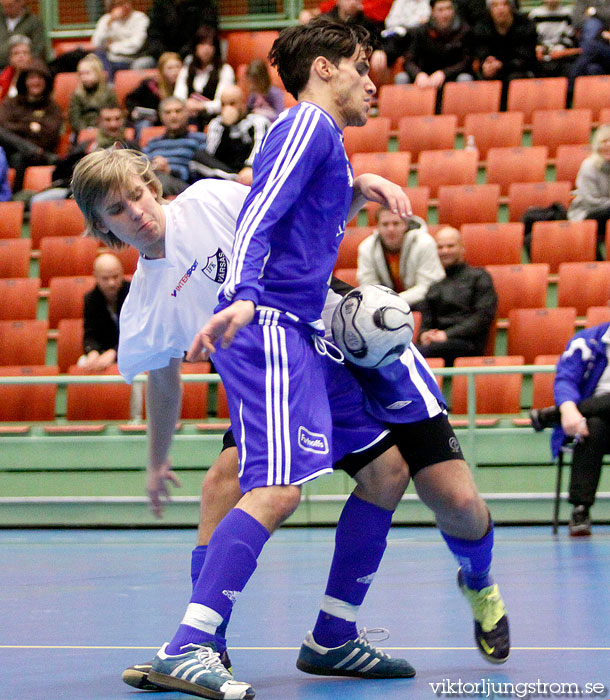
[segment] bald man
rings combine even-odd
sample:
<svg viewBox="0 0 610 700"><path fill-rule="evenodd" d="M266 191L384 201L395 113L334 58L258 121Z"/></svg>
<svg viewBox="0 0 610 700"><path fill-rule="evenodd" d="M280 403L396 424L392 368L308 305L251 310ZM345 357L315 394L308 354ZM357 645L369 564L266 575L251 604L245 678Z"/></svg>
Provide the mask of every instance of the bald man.
<svg viewBox="0 0 610 700"><path fill-rule="evenodd" d="M458 230L451 227L442 227L435 236L439 258L446 274L445 278L431 285L421 305L422 321L418 344L418 348L425 357L443 357L447 366L452 366L456 357L483 355L491 326L494 321L497 305L497 297L491 277L485 269L466 265L464 244Z"/></svg>
<svg viewBox="0 0 610 700"><path fill-rule="evenodd" d="M221 113L211 121L208 127L206 148L196 152L190 168L203 177L209 177L234 180L248 186L252 184L252 163L270 123L266 117L252 113L247 113L246 100L243 92L239 86L228 86L221 92Z"/></svg>
<svg viewBox="0 0 610 700"><path fill-rule="evenodd" d="M93 271L96 284L93 290L86 294L84 300L84 331L83 346L84 354L79 360L78 365L91 371L101 371L116 362L119 331L118 321L122 305L129 291L129 282L124 279L123 267L117 256L109 253L98 255L95 261Z"/></svg>

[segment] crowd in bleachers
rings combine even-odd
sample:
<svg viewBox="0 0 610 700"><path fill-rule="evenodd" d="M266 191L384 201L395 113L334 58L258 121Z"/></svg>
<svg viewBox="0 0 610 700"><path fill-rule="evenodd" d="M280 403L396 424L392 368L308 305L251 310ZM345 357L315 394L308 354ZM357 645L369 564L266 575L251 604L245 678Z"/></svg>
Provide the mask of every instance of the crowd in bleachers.
<svg viewBox="0 0 610 700"><path fill-rule="evenodd" d="M497 330L506 336L506 353L513 364L542 362L538 356L557 357L578 325L594 325L610 317L610 229L606 217L586 214L553 221L536 221L527 236L522 218L529 207L546 207L558 203L574 213L573 191L584 162L591 163L591 139L600 125L610 123L610 75L592 42L607 42L603 2L592 15L577 3L572 13L548 0L528 16L517 12L507 0L490 0L485 4L457 2L452 29L484 16L493 24L493 7L501 4L533 30L531 70L485 74L485 56L468 44L467 65L429 82L439 68L419 66L417 54L435 21L435 10L446 9L451 0L410 4L427 8L415 26L406 27L396 54L398 0L384 27L378 27L386 60L372 60L379 86L376 113L364 127L345 130L345 146L356 173L377 172L408 188L414 212L433 234L446 224L460 230L467 264L486 267L498 294L498 307L486 346L486 364L507 362L495 353ZM35 63L38 25L28 17L29 38L14 26L18 40L8 39L4 66L0 52L0 111L20 102L26 130L12 134L30 142L25 153L6 133L8 122L0 116L0 144L5 144L14 179L0 206L0 373L38 372L15 367L49 365L46 370L67 373L82 353L83 296L93 285L92 269L100 249L94 240L82 237L83 217L68 193L71 168L83 154L121 140L165 162L158 167L187 185L222 158L210 147L223 123L221 109L232 106L233 120L259 136L283 107L294 104L275 72L264 63L276 31L232 32L220 40L216 19L205 2L180 3L191 19L188 25L176 18L172 0L155 0L147 17L148 32L130 61L121 53L107 54L108 43L71 48L74 70L55 72L51 92L47 70ZM375 206L368 206L350 225L340 249L336 271L348 281L357 281L357 247L375 228ZM159 108L174 96L188 123L175 127ZM244 181L254 141L224 175ZM134 272L138 256L129 250L119 251L127 276ZM466 413L459 381L453 384L453 413ZM223 104L222 91L237 84L242 92L231 104ZM10 3L25 8L22 0L1 0L5 16L11 17ZM44 78L38 97L27 94L35 82L31 76ZM479 413L505 412L505 407L480 404ZM52 134L43 119L59 114L59 124ZM10 420L8 403L0 401L0 420ZM340 21L345 3L340 0L334 13ZM456 364L484 362L476 358L457 359ZM378 3L369 15L380 23ZM72 65L67 60L54 63L55 69ZM495 384L503 377L489 377L480 381ZM520 413L519 401L506 412ZM540 406L550 402L533 393ZM606 177L606 160L597 169ZM111 8L131 4L113 1ZM467 72L472 80L456 79ZM199 20L206 28L195 32ZM360 13L360 2L350 3Z"/></svg>

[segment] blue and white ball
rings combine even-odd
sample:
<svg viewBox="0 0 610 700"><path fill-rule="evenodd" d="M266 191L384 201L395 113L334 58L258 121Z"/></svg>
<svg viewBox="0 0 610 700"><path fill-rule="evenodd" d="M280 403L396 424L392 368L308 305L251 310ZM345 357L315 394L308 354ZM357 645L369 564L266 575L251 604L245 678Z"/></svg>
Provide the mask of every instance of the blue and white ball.
<svg viewBox="0 0 610 700"><path fill-rule="evenodd" d="M412 341L414 330L414 320L409 304L394 291L382 285L362 285L350 291L340 302L333 313L331 328L334 341L344 354L347 360L359 366L373 368L385 366L399 358Z"/></svg>

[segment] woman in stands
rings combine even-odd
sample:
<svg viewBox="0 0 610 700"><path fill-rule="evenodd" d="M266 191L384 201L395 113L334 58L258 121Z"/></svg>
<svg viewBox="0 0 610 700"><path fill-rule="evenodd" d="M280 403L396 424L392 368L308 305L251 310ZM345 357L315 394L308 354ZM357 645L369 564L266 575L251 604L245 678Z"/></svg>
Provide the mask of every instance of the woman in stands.
<svg viewBox="0 0 610 700"><path fill-rule="evenodd" d="M215 116L220 113L221 104L220 97L222 91L226 86L235 84L235 75L231 66L222 62L219 38L216 29L208 26L202 26L197 31L193 40L191 52L186 58L177 80L174 95L186 101L190 121L195 124L201 129Z"/></svg>
<svg viewBox="0 0 610 700"><path fill-rule="evenodd" d="M100 110L102 106L116 100L114 90L107 85L105 72L100 58L94 54L89 54L78 62L77 70L79 79L78 84L70 98L68 109L68 120L75 135L85 128L96 127L98 123Z"/></svg>

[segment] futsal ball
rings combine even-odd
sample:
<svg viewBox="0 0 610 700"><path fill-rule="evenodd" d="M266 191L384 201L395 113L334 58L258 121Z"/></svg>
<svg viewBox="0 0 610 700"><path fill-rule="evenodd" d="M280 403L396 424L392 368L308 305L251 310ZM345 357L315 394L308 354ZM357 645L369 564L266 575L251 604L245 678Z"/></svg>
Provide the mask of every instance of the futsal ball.
<svg viewBox="0 0 610 700"><path fill-rule="evenodd" d="M359 366L374 368L389 364L398 358L410 344L414 331L414 320L409 304L394 291L381 285L362 285L352 290L343 298L334 311L331 324L333 339L348 360Z"/></svg>

